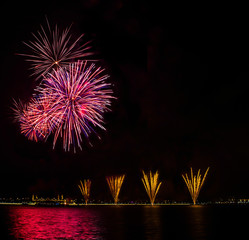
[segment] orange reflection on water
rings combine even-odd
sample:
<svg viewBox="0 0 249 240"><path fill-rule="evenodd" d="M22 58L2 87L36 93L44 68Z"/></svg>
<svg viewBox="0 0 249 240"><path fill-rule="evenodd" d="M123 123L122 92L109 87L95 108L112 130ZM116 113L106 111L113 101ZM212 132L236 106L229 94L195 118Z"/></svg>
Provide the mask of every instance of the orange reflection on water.
<svg viewBox="0 0 249 240"><path fill-rule="evenodd" d="M103 229L100 225L100 218L94 210L85 208L67 208L59 207L55 208L45 207L14 207L10 209L11 230L11 235L18 239L102 239Z"/></svg>
<svg viewBox="0 0 249 240"><path fill-rule="evenodd" d="M189 206L188 209L189 214L187 216L189 217L188 222L189 226L189 230L191 234L194 239L203 239L207 238L208 232L208 215L207 211L208 211L207 207L206 207L202 205L191 205L193 206Z"/></svg>
<svg viewBox="0 0 249 240"><path fill-rule="evenodd" d="M144 206L143 211L143 216L145 231L145 239L148 240L156 240L163 239L162 233L161 214L161 210L160 206L159 206L153 205L155 206Z"/></svg>

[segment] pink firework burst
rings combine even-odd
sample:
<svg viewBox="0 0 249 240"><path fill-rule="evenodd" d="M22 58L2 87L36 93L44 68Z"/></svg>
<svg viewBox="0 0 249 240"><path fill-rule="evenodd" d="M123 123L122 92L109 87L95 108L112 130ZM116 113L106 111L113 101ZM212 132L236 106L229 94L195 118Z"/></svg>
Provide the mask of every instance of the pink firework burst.
<svg viewBox="0 0 249 240"><path fill-rule="evenodd" d="M106 82L106 80L109 76L103 73L105 69L97 68L96 69L94 64L89 65L87 61L79 61L76 63L70 64L69 69L60 68L49 74L44 79L42 84L37 90L42 96L44 95L49 96L49 101L51 104L49 112L49 119L53 119L54 124L52 124L54 131L54 140L53 145L54 147L59 136L63 137L63 147L65 151L69 151L72 144L75 152L75 146L77 146L81 149L82 136L83 133L88 140L90 133L95 132L94 128L97 127L105 130L104 125L103 114L111 109L110 108L113 91L111 89L111 84Z"/></svg>
<svg viewBox="0 0 249 240"><path fill-rule="evenodd" d="M54 30L51 30L47 20L48 30L48 35L41 25L41 31L38 31L37 35L33 34L35 40L28 43L23 42L32 50L33 54L19 54L27 57L27 61L31 62L31 69L34 71L32 75L36 75L37 79L48 73L53 69L57 69L59 67L67 67L73 61L80 59L84 59L88 56L94 53L87 51L91 48L88 41L80 46L80 42L84 35L84 33L74 40L73 41L70 32L70 27L62 31L60 31L56 25Z"/></svg>
<svg viewBox="0 0 249 240"><path fill-rule="evenodd" d="M41 96L36 96L31 99L29 103L23 105L20 100L18 103L14 101L14 108L13 108L15 115L15 119L19 122L20 126L21 133L25 135L29 139L37 142L45 139L49 135L53 128L56 124L56 120L50 113L51 107L51 103L49 100L48 96L45 94Z"/></svg>

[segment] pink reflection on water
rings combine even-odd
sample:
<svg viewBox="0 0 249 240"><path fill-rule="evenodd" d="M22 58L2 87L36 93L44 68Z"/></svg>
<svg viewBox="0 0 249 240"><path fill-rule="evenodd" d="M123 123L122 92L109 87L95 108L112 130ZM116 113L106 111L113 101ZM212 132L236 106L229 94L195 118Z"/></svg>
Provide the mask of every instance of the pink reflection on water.
<svg viewBox="0 0 249 240"><path fill-rule="evenodd" d="M92 209L84 208L72 208L50 207L25 207L21 206L11 208L9 214L11 218L11 234L17 239L102 239L103 228L100 224L100 219L96 212Z"/></svg>

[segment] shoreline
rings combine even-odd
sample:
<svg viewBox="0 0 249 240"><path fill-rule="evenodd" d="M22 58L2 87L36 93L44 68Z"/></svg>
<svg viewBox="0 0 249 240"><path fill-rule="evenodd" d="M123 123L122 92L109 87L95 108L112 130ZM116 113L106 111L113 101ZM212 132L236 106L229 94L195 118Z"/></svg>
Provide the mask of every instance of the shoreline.
<svg viewBox="0 0 249 240"><path fill-rule="evenodd" d="M0 202L0 205L12 205L21 206L19 205L26 206L24 205L33 206L152 206L151 204L147 203L136 203L138 204L131 203L133 204L127 203L120 203L116 204L112 203L88 203L87 205L83 203L76 204L72 203L66 204L48 204L44 203L39 204L33 203L18 203L4 202ZM189 205L193 205L190 203L159 203L157 204L152 205L154 206L171 205L182 205L184 206ZM200 205L202 205L201 203Z"/></svg>
<svg viewBox="0 0 249 240"><path fill-rule="evenodd" d="M121 203L117 204L111 203L88 203L87 205L83 203L81 203L75 204L77 203L60 204L40 203L36 204L38 203L29 202L31 203L22 203L4 202L0 202L0 206L25 206L48 207L68 207L66 206L73 207L78 207L85 206L83 207L92 206L150 206L154 207L159 206L187 206L198 207L202 206L219 205L245 205L249 204L249 203L240 203L230 202L226 202L220 203L222 202L214 203L201 203L194 205L191 203L157 203L153 205L152 205L148 203L135 203L137 204L131 203Z"/></svg>

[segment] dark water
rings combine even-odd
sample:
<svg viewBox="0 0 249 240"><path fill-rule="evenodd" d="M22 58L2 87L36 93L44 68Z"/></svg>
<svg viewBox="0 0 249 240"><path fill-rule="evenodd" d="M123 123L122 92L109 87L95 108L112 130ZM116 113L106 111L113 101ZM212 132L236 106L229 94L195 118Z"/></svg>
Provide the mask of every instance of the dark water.
<svg viewBox="0 0 249 240"><path fill-rule="evenodd" d="M230 206L217 206L114 206L93 206L71 207L46 207L24 206L0 206L0 239L103 239L109 239L118 240L127 239L168 240L175 239L191 239L195 240L208 239L249 239L249 223L248 219L249 211L249 206L242 205Z"/></svg>

